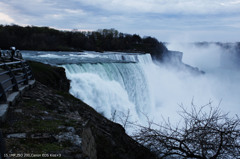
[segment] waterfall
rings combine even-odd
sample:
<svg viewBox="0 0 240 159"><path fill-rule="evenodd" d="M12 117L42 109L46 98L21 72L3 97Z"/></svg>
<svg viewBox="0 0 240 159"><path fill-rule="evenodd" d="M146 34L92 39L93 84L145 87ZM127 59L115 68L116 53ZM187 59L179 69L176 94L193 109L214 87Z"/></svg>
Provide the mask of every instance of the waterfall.
<svg viewBox="0 0 240 159"><path fill-rule="evenodd" d="M54 65L65 67L67 77L71 80L71 86L70 93L88 104L108 118L112 119L121 124L123 123L122 119L129 113L129 120L133 122L137 121L143 125L147 124L146 116L150 120L156 123L161 123L169 119L177 124L181 119L178 113L181 111L179 105L183 105L186 109L190 107L193 101L196 106L206 105L210 101L214 101L213 106L218 105L221 100L220 106L223 111L228 112L233 116L240 111L239 106L240 100L239 96L240 92L239 80L240 81L239 65L228 67L232 62L233 56L227 57L232 54L227 54L216 46L210 46L212 47L202 48L183 47L183 51L181 48L171 48L174 50L179 50L183 52L186 57L182 59L188 64L199 67L200 70L202 67L206 74L200 76L192 73L184 67L177 68L167 64L154 62L153 64L150 54L144 54L116 52L107 52L103 53L89 52L47 52L25 51L23 55L25 59L38 61ZM219 58L223 53L224 61ZM232 53L231 51L226 53Z"/></svg>
<svg viewBox="0 0 240 159"><path fill-rule="evenodd" d="M70 93L82 100L107 117L112 119L116 122L122 123L122 119L129 113L129 120L134 122L138 120L141 125L147 124L146 117L156 123L161 123L169 119L177 124L181 119L178 113L181 111L179 105L183 105L187 109L194 101L194 105L199 106L205 105L210 101L214 101L213 106L219 105L219 101L221 101L220 107L225 112L229 112L233 117L236 112L240 112L239 106L240 100L239 96L240 92L240 80L239 65L234 63L233 58L238 59L231 50L227 52L214 45L210 47L191 47L181 45L176 48L172 48L172 50L178 50L184 52L183 61L206 72L204 75L200 75L193 74L185 67L181 67L177 68L165 63L153 63L150 54L144 54L116 52L109 52L99 53L86 51L84 52L49 52L25 51L23 54L24 59L37 61L54 65L65 67L67 77L71 80L71 86ZM224 60L221 60L220 55L224 55Z"/></svg>
<svg viewBox="0 0 240 159"><path fill-rule="evenodd" d="M65 67L67 77L71 80L71 86L70 93L76 97L82 100L86 103L90 105L99 112L103 114L108 118L112 118L114 113L116 113L116 111L119 116L123 116L130 112L131 119L135 121L139 119L143 112L146 112L149 108L151 104L151 98L148 83L146 76L146 70L144 66L152 62L151 56L148 54L131 55L131 54L122 55L116 54L112 54L109 58L116 60L121 60L121 62L109 63L90 63L68 64L63 65L64 69ZM126 63L123 61L132 61Z"/></svg>

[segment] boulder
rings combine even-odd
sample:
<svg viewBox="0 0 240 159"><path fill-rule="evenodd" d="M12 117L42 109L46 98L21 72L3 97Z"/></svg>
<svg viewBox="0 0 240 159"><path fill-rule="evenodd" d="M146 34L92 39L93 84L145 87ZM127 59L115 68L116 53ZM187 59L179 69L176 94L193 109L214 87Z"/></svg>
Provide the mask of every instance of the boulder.
<svg viewBox="0 0 240 159"><path fill-rule="evenodd" d="M121 125L107 121L106 125L101 125L101 126L90 120L83 130L82 137L82 148L83 152L86 155L91 159L152 159L156 158L154 154L149 151L150 150L146 148L139 144L126 134L124 129Z"/></svg>

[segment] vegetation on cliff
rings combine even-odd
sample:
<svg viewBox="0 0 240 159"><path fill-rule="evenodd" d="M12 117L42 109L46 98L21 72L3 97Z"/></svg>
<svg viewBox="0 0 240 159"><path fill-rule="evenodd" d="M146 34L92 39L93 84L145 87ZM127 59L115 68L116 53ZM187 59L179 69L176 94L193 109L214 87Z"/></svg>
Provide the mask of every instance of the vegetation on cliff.
<svg viewBox="0 0 240 159"><path fill-rule="evenodd" d="M60 90L63 91L68 92L70 87L70 82L66 77L64 68L61 67L51 66L47 64L43 64L39 62L28 61L28 63L34 73L34 75L35 79L41 83L54 89Z"/></svg>

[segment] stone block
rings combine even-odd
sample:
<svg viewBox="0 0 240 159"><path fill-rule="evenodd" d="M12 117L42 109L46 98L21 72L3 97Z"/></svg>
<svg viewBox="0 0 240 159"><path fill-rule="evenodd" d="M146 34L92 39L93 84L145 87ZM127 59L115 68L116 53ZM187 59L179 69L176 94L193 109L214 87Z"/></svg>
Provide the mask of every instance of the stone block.
<svg viewBox="0 0 240 159"><path fill-rule="evenodd" d="M16 102L20 96L20 92L18 91L16 92L14 92L10 94L7 98L7 102L8 102L10 106L15 105Z"/></svg>

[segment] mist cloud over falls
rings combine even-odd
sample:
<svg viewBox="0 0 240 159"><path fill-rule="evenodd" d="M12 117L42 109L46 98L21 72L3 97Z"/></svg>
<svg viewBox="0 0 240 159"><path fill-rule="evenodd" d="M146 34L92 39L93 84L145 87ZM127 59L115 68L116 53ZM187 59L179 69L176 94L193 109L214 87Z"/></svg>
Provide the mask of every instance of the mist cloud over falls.
<svg viewBox="0 0 240 159"><path fill-rule="evenodd" d="M179 105L190 108L192 100L196 106L202 106L212 101L214 106L218 106L221 101L220 108L225 112L229 112L231 116L240 113L240 100L239 96L240 92L240 79L239 66L237 62L238 53L234 46L225 48L220 45L213 44L207 45L183 44L171 44L167 45L169 49L183 52L183 62L204 71L206 74L193 74L187 69L173 67L162 63L153 63L149 54L141 54L135 55L131 54L111 53L106 54L110 57L116 56L116 59L120 59L119 63L114 63L110 61L102 60L101 54L96 54L99 62L96 63L96 57L86 60L93 62L78 64L66 64L63 66L66 70L67 75L71 82L71 88L70 93L92 106L99 112L109 118L113 118L114 113L117 111L117 117L124 117L129 111L131 122L139 121L140 125L146 122L145 114L154 122L159 123L168 118L173 122L177 122L181 117L177 114L180 109ZM62 61L64 57L72 57L72 53L65 53L62 55L57 52L55 56L46 53L48 63ZM135 61L128 63L121 62L122 56L126 56ZM43 55L35 54L32 56L35 60L40 58L44 60ZM82 59L82 54L73 56L77 59ZM86 52L84 56L92 57L92 53ZM26 59L29 55L25 54Z"/></svg>
<svg viewBox="0 0 240 159"><path fill-rule="evenodd" d="M163 83L158 85L158 89L163 91L164 96L159 96L157 101L161 102L162 106L169 109L176 110L177 108L177 104L183 103L186 107L190 105L193 98L195 105L201 106L206 104L210 101L213 101L213 106L218 106L221 101L220 107L224 112L228 112L233 115L240 113L240 100L239 96L240 92L240 78L239 65L235 59L239 59L239 54L235 48L234 44L228 48L215 44L202 45L188 44L179 44L173 43L168 45L169 50L177 50L183 52L183 62L192 66L197 67L201 70L205 71L205 74L200 76L195 76L189 75L183 71L174 72L174 70L169 70L169 68L159 67L157 72L159 73L158 78L159 79L158 83ZM166 111L166 110L161 108L161 111ZM171 114L169 110L168 114Z"/></svg>
<svg viewBox="0 0 240 159"><path fill-rule="evenodd" d="M68 71L68 77L72 80L71 84L72 86L71 93L92 106L98 111L102 113L109 118L112 118L115 111L122 113L126 115L130 110L130 117L131 121L137 121L143 125L146 121L145 115L155 122L159 123L163 122L163 118L175 122L179 122L181 117L177 114L180 110L179 104L186 108L190 108L192 102L199 107L205 105L211 101L213 106L219 106L223 112L229 112L232 116L240 112L240 101L239 97L240 91L240 74L238 70L238 65L234 63L236 53L231 49L224 49L218 45L213 44L206 46L199 46L192 44L171 44L167 47L171 50L175 50L183 52L183 62L206 72L203 74L193 74L188 70L180 69L161 63L154 63L150 61L127 64L122 63L116 64L112 63L72 65L65 66Z"/></svg>

